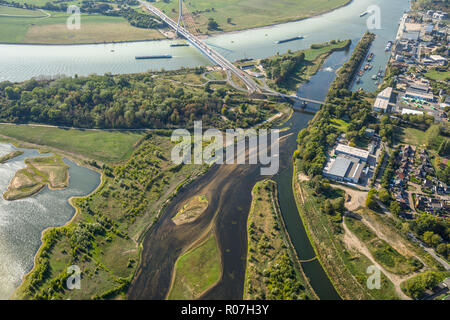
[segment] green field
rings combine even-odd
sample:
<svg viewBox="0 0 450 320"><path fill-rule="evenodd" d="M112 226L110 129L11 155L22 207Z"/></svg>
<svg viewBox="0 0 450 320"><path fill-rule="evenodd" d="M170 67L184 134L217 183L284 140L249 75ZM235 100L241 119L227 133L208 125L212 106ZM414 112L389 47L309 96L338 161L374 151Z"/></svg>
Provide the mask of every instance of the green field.
<svg viewBox="0 0 450 320"><path fill-rule="evenodd" d="M212 234L208 239L199 246L181 256L177 261L175 267L175 277L168 299L173 300L188 300L198 298L203 292L209 288L220 279L221 269L220 255L217 246L215 237Z"/></svg>
<svg viewBox="0 0 450 320"><path fill-rule="evenodd" d="M212 18L219 23L219 31L225 31L240 30L302 19L326 12L348 3L350 0L279 0L275 1L271 0L192 0L190 1L185 1L185 6L192 15L196 26L204 33L208 32L207 27L208 19ZM154 3L157 7L161 8L166 14L173 18L178 16L178 0L170 0L168 3L161 1ZM226 21L231 17L231 22ZM197 11L199 14L192 14Z"/></svg>
<svg viewBox="0 0 450 320"><path fill-rule="evenodd" d="M66 23L69 16L67 13L49 11L50 17L47 16L40 11L36 11L0 6L0 36L0 42L9 43L41 43L56 44L79 43L107 42L157 39L164 38L157 30L136 28L132 26L122 17L115 17L92 15L81 15L81 28L78 30L69 30ZM9 12L12 16L13 12L16 16L12 17L1 15ZM32 17L17 17L19 11L21 15L29 15Z"/></svg>
<svg viewBox="0 0 450 320"><path fill-rule="evenodd" d="M0 124L0 135L6 136L11 138L30 143L55 148L77 154L93 159L102 161L111 162L121 161L127 158L133 150L133 146L139 139L143 137L143 134L138 132L117 132L86 130L71 130L48 127L17 125L10 125Z"/></svg>
<svg viewBox="0 0 450 320"><path fill-rule="evenodd" d="M425 75L427 78L438 81L450 81L450 71L442 72L440 72L436 70L429 70Z"/></svg>
<svg viewBox="0 0 450 320"><path fill-rule="evenodd" d="M0 6L0 16L17 16L42 17L46 17L47 15L41 11L34 10L30 10L19 8Z"/></svg>

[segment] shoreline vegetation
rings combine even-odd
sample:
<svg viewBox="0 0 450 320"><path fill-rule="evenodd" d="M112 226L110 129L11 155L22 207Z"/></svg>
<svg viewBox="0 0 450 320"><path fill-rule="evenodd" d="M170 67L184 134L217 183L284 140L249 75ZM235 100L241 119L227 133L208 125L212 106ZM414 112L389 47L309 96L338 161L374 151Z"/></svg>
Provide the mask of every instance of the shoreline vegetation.
<svg viewBox="0 0 450 320"><path fill-rule="evenodd" d="M16 150L14 151L9 153L5 155L0 157L0 164L3 164L23 154L24 152L20 150Z"/></svg>
<svg viewBox="0 0 450 320"><path fill-rule="evenodd" d="M17 171L11 181L6 192L2 195L4 199L10 201L22 199L26 198L38 193L47 185L51 190L63 189L69 186L69 166L65 164L61 156L56 155L46 157L38 157L25 159L26 168Z"/></svg>
<svg viewBox="0 0 450 320"><path fill-rule="evenodd" d="M286 231L278 206L276 182L270 180L265 180L255 184L252 193L252 202L247 224L248 242L247 261L243 300L297 300L301 300L317 298L307 279L304 274Z"/></svg>
<svg viewBox="0 0 450 320"><path fill-rule="evenodd" d="M334 52L339 51L348 50L352 42L351 40L346 40L338 41L332 40L332 41L320 44L312 44L309 49L293 52L290 50L284 54L260 60L261 65L264 69L268 79L267 83L269 87L283 93L290 94L295 94L298 86L309 81L309 78L316 74L328 57Z"/></svg>
<svg viewBox="0 0 450 320"><path fill-rule="evenodd" d="M343 196L341 192L331 191L325 186L318 194L324 194L325 198L332 197L335 210L331 216L323 214L319 204L324 200L318 200L317 193L311 192L306 189L306 182L299 181L298 175L302 173L310 177L320 176L324 165L327 145L333 145L337 137L337 128L325 125L330 122L330 117L336 112L335 107L330 104L342 105L342 109L346 107L345 103L338 100L347 96L346 90L350 84L357 69L361 64L367 53L375 37L374 33L366 33L356 46L350 59L339 70L336 78L331 85L326 99L328 103L319 110L307 128L299 132L298 139L299 146L294 155L295 160L293 188L298 210L310 240L321 264L336 290L343 299L376 299L382 297L372 296L364 287L365 271L360 266L369 263L364 256L351 256L345 249L345 245L334 235L341 233L342 216L345 212L342 202ZM325 131L325 127L333 132L317 132L321 130ZM323 184L313 181L318 187ZM365 109L367 107L361 107L357 110ZM350 266L353 272L348 271ZM352 273L357 275L356 279Z"/></svg>
<svg viewBox="0 0 450 320"><path fill-rule="evenodd" d="M156 29L143 29L130 25L125 18L113 16L91 15L83 14L84 23L87 27L81 32L76 33L65 28L65 20L69 16L62 12L46 10L49 14L43 17L11 16L0 16L0 25L4 20L15 27L14 29L2 28L8 31L7 35L0 33L0 44L57 45L98 44L128 42L155 41L171 39ZM353 0L343 0L323 1L319 3L314 3L314 8L309 4L292 2L288 4L294 10L280 10L279 6L270 2L263 5L276 10L281 15L277 18L273 17L274 10L266 10L272 14L268 15L266 13L256 14L254 0L247 0L248 3L242 3L244 10L234 10L232 6L220 0L214 0L218 3L207 4L213 8L205 8L197 10L193 16L198 21L202 36L208 36L220 33L234 33L254 29L267 28L275 25L299 21L319 16L337 10L350 4ZM167 4L160 2L154 4L162 9L168 5L169 15L177 14L178 6L172 1ZM210 17L219 21L219 26L213 30L208 30L206 26ZM297 10L299 12L308 12L303 16L296 16L286 17L283 11L292 12ZM22 9L26 12L44 14L40 11ZM139 10L137 14L149 15L145 10ZM244 18L251 14L255 15L255 19ZM223 19L215 17L217 15L223 17ZM16 9L8 7L2 7L8 9ZM35 41L41 37L42 41ZM99 41L99 37L104 38Z"/></svg>
<svg viewBox="0 0 450 320"><path fill-rule="evenodd" d="M169 150L171 144L168 137L150 133L136 148L133 157L125 162L112 166L103 164L102 183L91 195L70 199L71 204L76 208L76 213L70 222L63 227L47 229L42 235L43 243L35 259L35 265L32 271L25 276L22 283L13 296L14 299L44 299L70 297L74 298L109 299L124 293L130 282L140 258L139 239L143 232L156 221L157 208L174 195L180 183L200 169L195 166L168 166ZM94 282L81 292L74 292L66 289L64 280L68 277L66 268L75 262L82 267L83 274ZM130 178L140 172L141 176L152 177L142 189L136 184L132 188ZM152 167L147 168L148 163L153 163ZM155 172L155 165L161 168ZM118 191L125 194L119 197ZM101 207L103 212L97 211ZM146 176L143 171L149 172ZM148 158L145 162L141 161Z"/></svg>

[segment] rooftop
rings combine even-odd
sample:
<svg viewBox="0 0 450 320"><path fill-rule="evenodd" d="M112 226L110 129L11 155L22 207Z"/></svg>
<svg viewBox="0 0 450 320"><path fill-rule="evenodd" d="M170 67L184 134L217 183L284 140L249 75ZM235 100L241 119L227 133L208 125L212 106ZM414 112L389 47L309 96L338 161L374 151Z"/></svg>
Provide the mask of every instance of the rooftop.
<svg viewBox="0 0 450 320"><path fill-rule="evenodd" d="M408 114L421 115L424 113L421 111L411 109L403 108L402 110L402 114Z"/></svg>
<svg viewBox="0 0 450 320"><path fill-rule="evenodd" d="M337 152L343 153L355 156L359 158L362 158L367 159L369 156L369 151L352 147L347 145L342 144L338 144L338 145L335 150Z"/></svg>
<svg viewBox="0 0 450 320"><path fill-rule="evenodd" d="M334 176L341 177L345 177L348 171L352 164L352 160L348 158L342 157L337 157L331 165L330 169L327 173Z"/></svg>

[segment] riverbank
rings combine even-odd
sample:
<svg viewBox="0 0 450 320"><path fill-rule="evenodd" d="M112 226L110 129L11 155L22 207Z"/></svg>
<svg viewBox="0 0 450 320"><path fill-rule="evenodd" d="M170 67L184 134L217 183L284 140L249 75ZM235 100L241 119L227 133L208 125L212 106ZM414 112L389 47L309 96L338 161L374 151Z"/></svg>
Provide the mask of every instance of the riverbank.
<svg viewBox="0 0 450 320"><path fill-rule="evenodd" d="M158 30L152 29L143 29L132 27L120 17L82 15L82 28L74 32L66 28L65 21L69 16L60 12L44 18L42 22L28 21L33 17L17 17L15 22L12 17L0 17L0 26L3 18L10 25L16 25L14 29L2 28L11 32L4 35L0 32L0 44L54 45L74 45L120 43L164 40L168 38ZM310 4L291 2L287 8L279 8L270 2L262 4L252 3L256 0L250 0L250 4L234 3L221 3L217 6L213 3L208 3L209 6L217 8L213 11L209 10L201 13L197 22L202 35L208 37L212 35L233 33L256 29L265 28L286 23L300 21L323 15L349 5L354 0L332 0L333 3L326 2ZM206 29L206 24L211 17L224 22L221 29L212 32ZM161 2L154 4L162 9L167 8L170 18L178 18L173 15L173 8L177 12L178 4L171 2L167 4ZM296 11L301 12L310 12L301 17L282 18L286 14L291 14ZM256 5L267 8L262 14L256 14L257 10L247 10ZM232 9L230 13L221 11L224 5ZM273 8L280 13L280 18L275 18ZM246 7L244 11L236 9L236 5ZM28 23L32 26L26 29L22 24ZM232 23L225 23L226 18L231 18ZM134 39L122 39L116 40L122 37L131 37ZM239 23L245 24L241 27L236 27ZM255 15L254 18L249 19L249 15ZM13 41L8 41L3 39L16 39ZM33 13L31 10L24 10ZM269 16L265 12L270 12ZM223 0L215 0L220 2ZM35 39L42 39L41 41Z"/></svg>
<svg viewBox="0 0 450 320"><path fill-rule="evenodd" d="M194 21L202 36L208 36L220 34L231 34L245 31L263 29L286 23L302 21L308 19L321 16L352 4L353 0L336 0L328 1L318 0L308 3L304 1L288 0L289 4L282 4L281 8L276 2L264 0L245 0L241 1L231 0L214 0L207 3L198 5L194 3L184 4L188 6L188 11L198 11L199 15L193 15ZM168 3L160 2L153 4L165 12L170 18L176 19L178 16L178 4L173 2ZM214 19L218 24L218 29L214 30L208 29L207 26L209 19ZM303 16L285 18L284 15L290 15L294 12L308 12L310 13Z"/></svg>
<svg viewBox="0 0 450 320"><path fill-rule="evenodd" d="M279 211L277 195L276 183L270 180L265 180L256 184L252 191L252 202L247 224L248 236L247 262L243 300L258 300L262 299L275 300L298 299L299 300L317 298L308 281L294 252ZM293 280L289 285L280 284L278 279L284 279L288 278Z"/></svg>

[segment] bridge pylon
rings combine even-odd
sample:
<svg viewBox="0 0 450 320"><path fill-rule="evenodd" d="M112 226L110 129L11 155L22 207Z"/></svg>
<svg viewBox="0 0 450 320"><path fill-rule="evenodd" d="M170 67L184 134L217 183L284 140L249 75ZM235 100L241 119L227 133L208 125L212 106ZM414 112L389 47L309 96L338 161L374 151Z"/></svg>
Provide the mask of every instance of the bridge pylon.
<svg viewBox="0 0 450 320"><path fill-rule="evenodd" d="M186 28L186 27L183 16L183 0L179 0L179 15L177 25L176 33L178 36L179 32L180 22L182 22L184 28Z"/></svg>

